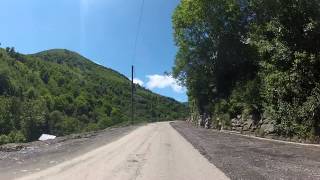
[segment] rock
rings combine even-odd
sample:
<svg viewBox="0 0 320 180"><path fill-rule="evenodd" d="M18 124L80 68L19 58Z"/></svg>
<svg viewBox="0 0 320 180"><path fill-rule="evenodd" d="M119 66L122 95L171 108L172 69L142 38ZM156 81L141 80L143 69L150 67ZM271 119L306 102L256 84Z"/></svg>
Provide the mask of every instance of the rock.
<svg viewBox="0 0 320 180"><path fill-rule="evenodd" d="M231 124L234 128L235 127L239 125L239 120L235 118L231 119Z"/></svg>
<svg viewBox="0 0 320 180"><path fill-rule="evenodd" d="M205 127L206 129L210 129L212 125L212 122L210 118L207 118L205 121Z"/></svg>
<svg viewBox="0 0 320 180"><path fill-rule="evenodd" d="M274 125L270 123L266 124L262 124L261 126L261 129L264 129L264 131L266 134L270 134L274 133L275 129L274 130Z"/></svg>
<svg viewBox="0 0 320 180"><path fill-rule="evenodd" d="M242 127L242 124L241 115L238 115L237 118L235 118L231 119L231 126L234 127Z"/></svg>
<svg viewBox="0 0 320 180"><path fill-rule="evenodd" d="M12 143L10 144L8 144L0 146L0 151L6 152L10 152L19 151L25 148L26 146L22 144Z"/></svg>
<svg viewBox="0 0 320 180"><path fill-rule="evenodd" d="M236 124L238 120L236 118L232 118L234 119L231 119L231 123L234 124Z"/></svg>
<svg viewBox="0 0 320 180"><path fill-rule="evenodd" d="M243 129L241 130L246 131L250 130L253 124L253 121L250 119L248 119L248 120L244 122Z"/></svg>
<svg viewBox="0 0 320 180"><path fill-rule="evenodd" d="M235 130L241 132L242 131L242 127L236 127Z"/></svg>

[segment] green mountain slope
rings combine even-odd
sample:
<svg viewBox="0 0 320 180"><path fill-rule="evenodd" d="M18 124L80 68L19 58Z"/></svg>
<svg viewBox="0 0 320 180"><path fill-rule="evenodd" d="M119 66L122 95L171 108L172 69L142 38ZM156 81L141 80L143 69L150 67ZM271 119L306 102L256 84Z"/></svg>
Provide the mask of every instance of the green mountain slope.
<svg viewBox="0 0 320 180"><path fill-rule="evenodd" d="M26 141L30 141L38 138L41 133L49 133L57 135L63 135L76 132L80 132L101 129L120 123L126 123L130 120L131 104L131 89L130 80L121 74L115 71L96 64L76 53L67 50L59 49L44 51L36 54L28 55L23 55L15 52L13 48L8 48L0 50L0 143ZM171 120L181 118L186 115L186 107L173 99L157 95L146 89L137 85L135 92L135 121L154 121Z"/></svg>

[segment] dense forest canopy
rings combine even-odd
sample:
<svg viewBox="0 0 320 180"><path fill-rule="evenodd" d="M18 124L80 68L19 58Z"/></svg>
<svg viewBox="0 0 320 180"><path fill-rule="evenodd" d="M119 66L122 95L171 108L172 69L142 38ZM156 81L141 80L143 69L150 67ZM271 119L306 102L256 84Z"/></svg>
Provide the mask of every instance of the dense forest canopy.
<svg viewBox="0 0 320 180"><path fill-rule="evenodd" d="M222 125L227 128L231 126L231 119L238 117L252 117L256 121L269 121L274 127L274 133L280 136L316 140L320 135L320 0L314 0L182 0L173 15L174 33L175 40L179 49L173 69L173 75L181 81L188 89L189 104L192 112L192 119L196 120L199 115L208 114L212 119L215 126Z"/></svg>
<svg viewBox="0 0 320 180"><path fill-rule="evenodd" d="M89 131L101 129L118 124L130 122L131 106L131 82L124 76L117 72L94 63L74 52L66 50L58 49L46 51L30 55L23 55L16 52L14 48L0 49L0 144L12 142L22 142L35 140L43 133L47 133L57 135L64 135L72 133ZM184 117L187 111L186 106L172 99L155 94L148 90L137 85L135 89L135 122L172 120Z"/></svg>

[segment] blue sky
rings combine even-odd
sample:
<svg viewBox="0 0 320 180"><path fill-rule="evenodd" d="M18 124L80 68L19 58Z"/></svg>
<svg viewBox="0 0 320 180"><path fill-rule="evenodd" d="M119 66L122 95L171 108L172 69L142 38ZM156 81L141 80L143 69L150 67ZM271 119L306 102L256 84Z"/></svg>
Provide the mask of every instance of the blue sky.
<svg viewBox="0 0 320 180"><path fill-rule="evenodd" d="M38 52L43 50L57 48L63 48L75 51L92 60L104 66L112 68L129 77L132 61L136 67L135 74L138 82L142 83L146 87L157 93L174 98L180 101L187 101L185 89L177 85L175 81L171 78L163 75L165 71L170 71L173 64L177 49L174 44L171 20L172 13L180 0L145 0L144 10L140 32L140 36L138 40L135 60L133 62L134 50L134 43L137 30L141 3L141 0L29 0L25 1L19 0L2 0L1 5L0 18L1 16L0 41L3 47L14 46L18 52L30 54Z"/></svg>

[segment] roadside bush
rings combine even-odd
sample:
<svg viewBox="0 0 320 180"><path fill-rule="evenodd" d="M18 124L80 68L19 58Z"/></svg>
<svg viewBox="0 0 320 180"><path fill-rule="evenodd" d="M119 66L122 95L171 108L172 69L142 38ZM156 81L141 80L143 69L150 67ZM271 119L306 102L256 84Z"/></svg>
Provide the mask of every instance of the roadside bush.
<svg viewBox="0 0 320 180"><path fill-rule="evenodd" d="M96 131L99 130L99 126L95 123L89 123L84 130L84 132Z"/></svg>
<svg viewBox="0 0 320 180"><path fill-rule="evenodd" d="M14 142L19 143L26 142L26 138L25 137L21 131L12 131L8 136L11 141Z"/></svg>
<svg viewBox="0 0 320 180"><path fill-rule="evenodd" d="M220 114L215 116L215 120L213 122L213 126L217 128L217 129L221 129L223 127L225 129L229 129L231 126L231 122L230 115L226 113L227 114Z"/></svg>
<svg viewBox="0 0 320 180"><path fill-rule="evenodd" d="M213 110L214 114L221 114L228 113L229 111L229 105L227 101L223 99L218 101L217 101L213 107L215 109Z"/></svg>
<svg viewBox="0 0 320 180"><path fill-rule="evenodd" d="M11 142L11 141L10 137L9 137L5 135L0 135L0 145L6 144Z"/></svg>
<svg viewBox="0 0 320 180"><path fill-rule="evenodd" d="M21 130L25 137L29 140L34 140L38 139L41 134L44 133L44 129L46 122L46 118L47 110L45 102L42 100L31 100L27 102L23 105L24 111L22 114L21 119Z"/></svg>
<svg viewBox="0 0 320 180"><path fill-rule="evenodd" d="M77 120L77 119L70 117L65 117L62 123L62 126L61 126L63 134L65 135L78 132L80 131L81 127L80 121Z"/></svg>
<svg viewBox="0 0 320 180"><path fill-rule="evenodd" d="M111 126L113 123L113 121L107 116L101 116L100 118L99 116L98 125L99 129L104 129Z"/></svg>
<svg viewBox="0 0 320 180"><path fill-rule="evenodd" d="M110 125L123 122L124 120L123 114L121 113L119 109L115 108L112 108L111 114L111 118L112 124Z"/></svg>
<svg viewBox="0 0 320 180"><path fill-rule="evenodd" d="M64 119L64 114L59 111L54 111L49 114L49 117L47 121L47 128L48 132L52 134L59 135L63 134L63 133L59 131L61 131L61 127Z"/></svg>

